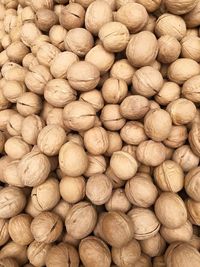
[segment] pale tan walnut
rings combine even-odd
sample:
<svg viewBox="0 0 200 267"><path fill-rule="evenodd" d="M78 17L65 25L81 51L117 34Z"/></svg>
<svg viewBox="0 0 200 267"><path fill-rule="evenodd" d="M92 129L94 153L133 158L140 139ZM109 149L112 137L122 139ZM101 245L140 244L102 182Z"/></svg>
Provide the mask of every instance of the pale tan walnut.
<svg viewBox="0 0 200 267"><path fill-rule="evenodd" d="M56 266L65 267L78 267L79 265L79 256L77 251L74 246L70 245L66 243L60 243L57 245L55 245L50 248L47 253L45 263L47 267L52 267Z"/></svg>
<svg viewBox="0 0 200 267"><path fill-rule="evenodd" d="M166 160L160 165L155 168L154 172L154 176L155 182L159 188L163 191L170 191L175 193L180 191L183 189L184 183L184 173L182 169L179 164L174 161L170 160Z"/></svg>
<svg viewBox="0 0 200 267"><path fill-rule="evenodd" d="M137 95L130 95L132 96L127 96L123 101L120 106L120 112L124 118L131 120L135 120L142 119L149 110L150 106L150 104L147 98L143 96Z"/></svg>
<svg viewBox="0 0 200 267"><path fill-rule="evenodd" d="M30 22L27 22L29 23L26 23L22 26L21 31L21 39L23 43L29 47L32 46L32 45L35 41L41 34L40 30L37 27L34 23Z"/></svg>
<svg viewBox="0 0 200 267"><path fill-rule="evenodd" d="M9 223L8 228L11 239L16 243L22 245L29 245L34 239L30 229L30 227L32 220L31 216L26 214L19 214L19 215L12 217L9 221Z"/></svg>
<svg viewBox="0 0 200 267"><path fill-rule="evenodd" d="M132 80L132 77L136 69L132 66L131 65L127 59L123 59L116 61L113 65L110 72L111 77L124 80L128 85L130 85Z"/></svg>
<svg viewBox="0 0 200 267"><path fill-rule="evenodd" d="M85 16L85 25L86 29L90 31L93 35L97 35L100 29L105 23L110 22L113 20L113 15L112 10L108 3L104 2L106 1L96 0L98 1L92 1L88 8L87 9Z"/></svg>
<svg viewBox="0 0 200 267"><path fill-rule="evenodd" d="M95 88L99 82L100 78L100 73L97 67L93 64L89 62L85 61L78 61L80 62L76 62L69 66L67 73L67 78L69 83L72 87L74 89L80 91L89 91Z"/></svg>
<svg viewBox="0 0 200 267"><path fill-rule="evenodd" d="M51 64L53 59L57 56L60 51L57 47L51 44L47 43L44 43L38 48L36 56L40 64L41 64L45 66L50 67Z"/></svg>
<svg viewBox="0 0 200 267"><path fill-rule="evenodd" d="M135 67L140 67L147 66L154 62L157 56L158 50L158 44L157 40L155 36L152 32L146 31L141 31L141 32L134 35L133 35L128 44L126 50L126 54L127 58L131 64Z"/></svg>
<svg viewBox="0 0 200 267"><path fill-rule="evenodd" d="M104 104L104 100L101 92L97 89L93 89L93 90L86 92L81 93L79 97L79 100L85 102L86 102L92 105L96 112L100 111L103 108Z"/></svg>
<svg viewBox="0 0 200 267"><path fill-rule="evenodd" d="M139 122L135 121L128 121L121 130L120 133L120 137L121 135L122 140L128 144L133 145L138 145L143 141L147 140L147 136L145 133L143 124Z"/></svg>
<svg viewBox="0 0 200 267"><path fill-rule="evenodd" d="M2 66L1 73L4 78L9 81L13 81L24 82L25 77L27 70L27 69L16 63L12 62L7 62Z"/></svg>
<svg viewBox="0 0 200 267"><path fill-rule="evenodd" d="M76 131L83 131L88 130L94 126L95 121L95 117L96 113L92 105L86 102L80 101L72 101L66 105L63 111L63 114L64 124L69 128Z"/></svg>
<svg viewBox="0 0 200 267"><path fill-rule="evenodd" d="M58 214L64 223L66 216L68 212L71 207L71 204L70 204L62 199L61 199L57 205L56 205L52 211L57 214Z"/></svg>
<svg viewBox="0 0 200 267"><path fill-rule="evenodd" d="M173 155L172 160L173 160L179 164L182 168L184 172L187 172L194 168L198 166L199 162L199 157L194 154L189 145L183 145L175 150Z"/></svg>
<svg viewBox="0 0 200 267"><path fill-rule="evenodd" d="M53 0L41 0L43 1L37 0L28 0L30 1L29 3L31 7L32 7L34 11L36 11L42 8L53 9Z"/></svg>
<svg viewBox="0 0 200 267"><path fill-rule="evenodd" d="M0 246L4 246L2 245L6 244L10 237L9 233L8 228L9 221L5 219L1 218L0 221Z"/></svg>
<svg viewBox="0 0 200 267"><path fill-rule="evenodd" d="M183 98L179 98L179 99L173 101L167 106L167 110L169 113L171 117L174 124L177 125L181 125L186 124L190 122L195 118L196 112L196 107L192 101ZM184 109L184 113L183 115L183 111Z"/></svg>
<svg viewBox="0 0 200 267"><path fill-rule="evenodd" d="M113 247L112 250L112 257L115 264L117 264L117 266L125 267L132 266L138 261L141 255L141 249L139 244L137 240L134 239L129 242L129 243L125 245L120 248L117 248Z"/></svg>
<svg viewBox="0 0 200 267"><path fill-rule="evenodd" d="M47 178L50 171L50 163L47 157L43 154L36 151L37 152L32 151L34 152L27 153L20 161L18 167L18 173L24 185L27 186L31 187L36 186L44 182Z"/></svg>
<svg viewBox="0 0 200 267"><path fill-rule="evenodd" d="M5 187L1 189L0 190L0 218L4 218L4 219L13 217L20 213L24 208L26 204L26 198L22 190L19 188L11 186L7 187Z"/></svg>
<svg viewBox="0 0 200 267"><path fill-rule="evenodd" d="M96 225L97 221L97 213L93 205L88 202L80 202L71 207L71 208L67 214L65 222L65 225L68 232L71 236L77 239L81 239L84 238L90 234L94 229Z"/></svg>
<svg viewBox="0 0 200 267"><path fill-rule="evenodd" d="M168 112L162 109L152 109L154 110L150 110L146 115L144 119L144 128L145 132L149 138L150 137L153 140L158 142L160 141L164 141L169 135L171 131L172 125L172 120Z"/></svg>
<svg viewBox="0 0 200 267"><path fill-rule="evenodd" d="M122 146L122 140L119 133L117 132L107 131L108 135L108 137L109 143L108 148L105 155L111 156L114 152L121 150Z"/></svg>
<svg viewBox="0 0 200 267"><path fill-rule="evenodd" d="M111 263L111 254L109 249L105 242L98 238L93 236L90 236L80 241L79 250L80 258L84 265L90 267L88 266L98 267L96 266L103 267L109 267Z"/></svg>
<svg viewBox="0 0 200 267"><path fill-rule="evenodd" d="M181 15L185 14L191 11L197 5L198 1L196 0L182 0L184 1L179 0L175 2L172 0L165 0L164 4L169 12L170 12L174 14Z"/></svg>
<svg viewBox="0 0 200 267"><path fill-rule="evenodd" d="M10 106L10 102L8 100L4 95L2 85L0 85L0 110L4 110ZM2 78L1 82L3 80Z"/></svg>
<svg viewBox="0 0 200 267"><path fill-rule="evenodd" d="M23 42L19 41L15 41L11 43L6 49L7 57L8 55L9 60L17 63L21 63L23 59L26 55L27 54L29 53L29 49L28 48Z"/></svg>
<svg viewBox="0 0 200 267"><path fill-rule="evenodd" d="M125 213L129 211L131 207L131 204L126 195L124 191L124 189L120 188L113 190L112 195L109 200L105 203L106 210L109 211L118 211L125 212Z"/></svg>
<svg viewBox="0 0 200 267"><path fill-rule="evenodd" d="M12 159L9 157L5 155L6 156L2 156L0 159L0 181L4 183L5 183L4 175L4 171L10 162L12 162Z"/></svg>
<svg viewBox="0 0 200 267"><path fill-rule="evenodd" d="M196 36L186 36L181 40L182 50L182 56L185 58L190 58L198 62L200 61L200 55L199 57L200 49L200 38Z"/></svg>
<svg viewBox="0 0 200 267"><path fill-rule="evenodd" d="M133 225L129 216L122 212L116 211L106 212L102 219L102 230L103 236L107 243L112 246L119 248L125 245L130 241L131 241L134 235L134 230Z"/></svg>
<svg viewBox="0 0 200 267"><path fill-rule="evenodd" d="M48 103L49 103L55 107L64 107L64 106L72 101L76 100L76 95L77 95L76 91L72 89L68 82L64 79L53 79L47 83L44 89L44 97Z"/></svg>
<svg viewBox="0 0 200 267"><path fill-rule="evenodd" d="M80 4L76 3L70 3L61 9L61 12L59 16L59 21L62 26L66 29L68 30L76 28L81 28L83 25L85 17L85 10Z"/></svg>
<svg viewBox="0 0 200 267"><path fill-rule="evenodd" d="M199 213L200 215L200 206L199 202L197 202L195 201L190 198L188 198L185 202L186 207L188 212L188 216L190 221L193 225L195 225L199 226L200 224Z"/></svg>
<svg viewBox="0 0 200 267"><path fill-rule="evenodd" d="M187 80L183 85L182 89L182 93L185 98L195 103L198 103L200 100L199 94L200 92L199 82L200 80L200 75L196 75Z"/></svg>
<svg viewBox="0 0 200 267"><path fill-rule="evenodd" d="M42 8L38 10L37 10L35 18L35 23L36 25L41 31L48 32L52 26L58 23L58 18L56 14L51 10L46 8Z"/></svg>
<svg viewBox="0 0 200 267"><path fill-rule="evenodd" d="M62 51L66 50L65 49L64 41L67 31L65 28L60 25L53 25L50 30L49 33L49 37L52 44L57 47Z"/></svg>
<svg viewBox="0 0 200 267"><path fill-rule="evenodd" d="M182 17L168 13L166 13L162 15L157 19L155 28L155 32L158 37L165 35L169 35L175 37L179 42L186 34L186 25Z"/></svg>
<svg viewBox="0 0 200 267"><path fill-rule="evenodd" d="M49 71L47 67L42 65L37 65L30 68L32 69L28 71L25 77L25 83L29 90L33 92L41 95L44 94L44 89L46 85L52 78L52 76Z"/></svg>
<svg viewBox="0 0 200 267"><path fill-rule="evenodd" d="M59 153L59 164L61 169L66 175L76 177L82 175L86 170L88 166L88 160L86 152L85 152L83 147L71 141L69 141L62 146Z"/></svg>
<svg viewBox="0 0 200 267"><path fill-rule="evenodd" d="M45 211L50 210L56 206L60 199L59 184L58 180L54 178L48 178L45 182L33 188L31 194L31 198L34 206L37 210L41 211Z"/></svg>
<svg viewBox="0 0 200 267"><path fill-rule="evenodd" d="M8 185L10 185L20 187L24 187L24 185L21 180L21 177L19 177L18 172L18 168L19 160L14 160L9 163L5 167L3 171L3 178Z"/></svg>
<svg viewBox="0 0 200 267"><path fill-rule="evenodd" d="M132 3L127 3L118 9L116 13L116 18L115 16L116 21L123 23L128 29L131 33L135 33L141 31L147 23L148 19L148 14L145 8L142 4Z"/></svg>
<svg viewBox="0 0 200 267"><path fill-rule="evenodd" d="M151 180L145 178L139 177L136 174L136 176L126 182L125 189L125 193L128 199L131 203L132 204L138 207L142 207L147 208L153 205L155 202L158 196L158 191L156 187Z"/></svg>
<svg viewBox="0 0 200 267"><path fill-rule="evenodd" d="M186 58L179 58L169 66L168 71L168 78L172 81L177 83L181 85L186 81L196 75L199 75L200 73L200 67L198 63L192 59Z"/></svg>
<svg viewBox="0 0 200 267"><path fill-rule="evenodd" d="M158 233L156 235L150 238L145 240L141 240L140 243L142 252L151 257L161 256L164 252L166 248L166 243L164 238Z"/></svg>
<svg viewBox="0 0 200 267"><path fill-rule="evenodd" d="M18 262L19 266L22 266L28 261L27 256L27 246L23 246L16 243L12 241L9 242L1 248L0 255L0 260L4 259L5 258L12 258Z"/></svg>
<svg viewBox="0 0 200 267"><path fill-rule="evenodd" d="M23 95L24 92L25 94L26 89L24 84L20 82L14 81L6 81L2 88L3 95L5 96L8 101L12 103L16 103L19 97Z"/></svg>
<svg viewBox="0 0 200 267"><path fill-rule="evenodd" d="M85 172L84 171L84 176L89 177L96 174L100 174L105 172L106 170L106 161L104 156L100 155L96 156L89 154L88 155L88 166Z"/></svg>
<svg viewBox="0 0 200 267"><path fill-rule="evenodd" d="M159 165L164 161L166 156L165 151L165 147L161 142L157 142L150 140L146 141L141 142L137 148L136 153L137 158L139 162L148 166L152 166L154 167Z"/></svg>
<svg viewBox="0 0 200 267"><path fill-rule="evenodd" d="M171 192L165 192L160 195L155 204L155 213L158 218L163 225L168 228L173 229L180 227L186 223L187 219L187 211L185 205L183 201L179 195Z"/></svg>
<svg viewBox="0 0 200 267"><path fill-rule="evenodd" d="M132 224L134 228L134 236L136 240L143 240L148 239L154 236L158 233L160 228L160 224L155 214L152 210L143 208L133 208L132 210L128 212L129 217L131 218Z"/></svg>
<svg viewBox="0 0 200 267"><path fill-rule="evenodd" d="M59 183L61 197L66 201L69 203L76 203L82 200L85 196L85 191L86 191L85 187L86 183L84 177L82 176L74 177L64 176L61 180L60 185Z"/></svg>
<svg viewBox="0 0 200 267"><path fill-rule="evenodd" d="M36 94L31 92L25 92L24 94L19 97L18 96L17 102L17 106L16 104L17 110L22 116L28 116L33 114L37 114L41 111L42 107L42 101L40 97Z"/></svg>
<svg viewBox="0 0 200 267"><path fill-rule="evenodd" d="M113 78L109 78L103 83L102 90L102 95L104 99L107 103L114 104L121 103L127 95L128 93L128 87L125 81L121 79Z"/></svg>
<svg viewBox="0 0 200 267"><path fill-rule="evenodd" d="M153 12L157 10L160 6L162 1L160 0L153 0L155 1L147 0L136 0L136 2L142 5L146 8L148 12Z"/></svg>
<svg viewBox="0 0 200 267"><path fill-rule="evenodd" d="M174 36L170 35L162 35L158 40L158 45L159 49L158 56L158 60L163 63L168 64L173 62L179 58L181 51L181 46L179 42Z"/></svg>
<svg viewBox="0 0 200 267"><path fill-rule="evenodd" d="M33 241L29 246L27 250L27 255L29 262L35 266L43 266L45 265L45 261L47 253L50 249L52 246L51 244L47 244L43 242L41 242Z"/></svg>
<svg viewBox="0 0 200 267"><path fill-rule="evenodd" d="M22 138L18 136L13 136L15 137L11 137L6 141L4 149L8 156L16 160L20 159L28 153L29 153L31 148Z"/></svg>
<svg viewBox="0 0 200 267"><path fill-rule="evenodd" d="M161 89L155 97L156 102L160 104L165 106L169 104L171 102L180 98L180 96L181 90L179 85L174 82L165 81Z"/></svg>
<svg viewBox="0 0 200 267"><path fill-rule="evenodd" d="M198 26L200 21L199 11L200 5L199 1L197 1L196 5L191 11L184 15L184 17L183 17L185 21L188 28L193 28Z"/></svg>
<svg viewBox="0 0 200 267"><path fill-rule="evenodd" d="M67 32L64 41L65 49L74 53L78 56L81 57L85 56L92 48L94 44L94 40L92 35L90 32L83 28L74 28L76 29L71 29L71 30Z"/></svg>
<svg viewBox="0 0 200 267"><path fill-rule="evenodd" d="M91 202L96 205L102 205L106 203L110 198L112 193L112 184L110 180L106 175L102 174L95 174L97 175L90 176L86 184L86 195Z"/></svg>
<svg viewBox="0 0 200 267"><path fill-rule="evenodd" d="M52 110L48 112L46 120L46 124L49 125L57 125L63 128L66 132L66 135L68 131L71 131L67 128L68 127L64 125L63 114L63 109L61 108L53 108Z"/></svg>
<svg viewBox="0 0 200 267"><path fill-rule="evenodd" d="M108 148L109 143L107 131L104 128L100 127L93 127L84 133L84 144L87 151L93 155L97 155L104 154Z"/></svg>
<svg viewBox="0 0 200 267"><path fill-rule="evenodd" d="M133 156L126 152L122 151L116 151L118 152L114 152L110 160L110 165L112 170L116 176L123 180L127 180L131 178L136 174L138 167L138 166L137 162Z"/></svg>
<svg viewBox="0 0 200 267"><path fill-rule="evenodd" d="M116 188L114 189L118 188L123 187L125 183L125 180L121 180L120 178L115 175L110 166L109 166L106 171L105 174L108 176L111 181L113 185L113 188Z"/></svg>
<svg viewBox="0 0 200 267"><path fill-rule="evenodd" d="M44 122L41 117L38 116L33 114L28 116L23 120L21 128L21 133L22 137L27 144L33 145L37 144L37 140L39 132L41 131L44 126Z"/></svg>
<svg viewBox="0 0 200 267"><path fill-rule="evenodd" d="M20 136L21 134L22 125L24 118L23 116L22 116L18 113L14 114L10 117L10 118L7 123L7 132L12 136Z"/></svg>
<svg viewBox="0 0 200 267"><path fill-rule="evenodd" d="M57 240L61 234L63 227L62 221L58 215L52 212L42 212L34 218L31 224L31 231L33 235L35 240L39 242L50 243L51 243Z"/></svg>
<svg viewBox="0 0 200 267"><path fill-rule="evenodd" d="M164 144L171 148L177 148L181 146L186 142L188 135L186 126L182 125L178 126L172 126L171 132L166 140L164 140Z"/></svg>
<svg viewBox="0 0 200 267"><path fill-rule="evenodd" d="M12 115L17 114L17 112L15 110L11 109L4 109L6 110L1 110L0 113L0 129L1 131L6 130L7 126L7 124L9 121Z"/></svg>
<svg viewBox="0 0 200 267"><path fill-rule="evenodd" d="M85 60L95 65L99 70L101 74L105 74L108 70L109 71L113 64L115 59L114 53L112 53L108 51L104 48L102 44L97 44L97 45L90 49L86 55L85 58Z"/></svg>
<svg viewBox="0 0 200 267"><path fill-rule="evenodd" d="M65 130L61 127L57 125L55 125L51 124L53 125L48 125L43 128L38 135L37 144L41 152L48 156L54 156L58 154L60 149L65 142L66 140L66 135Z"/></svg>
<svg viewBox="0 0 200 267"><path fill-rule="evenodd" d="M192 126L192 128L189 133L189 138L188 138L190 146L194 154L198 156L200 155L200 149L199 136L199 132L200 130L199 125L198 123L194 123Z"/></svg>
<svg viewBox="0 0 200 267"><path fill-rule="evenodd" d="M22 63L23 67L27 68L29 71L35 66L39 65L39 63L37 59L33 54L34 53L28 53L23 59Z"/></svg>
<svg viewBox="0 0 200 267"><path fill-rule="evenodd" d="M167 266L178 267L185 267L189 266L198 267L200 263L200 256L199 251L190 245L184 242L176 242L170 245L165 253L165 261L167 265Z"/></svg>
<svg viewBox="0 0 200 267"><path fill-rule="evenodd" d="M180 227L175 229L171 229L164 226L161 227L160 232L164 239L170 244L174 242L180 241L183 242L188 242L192 239L193 231L192 223L188 220L184 225Z"/></svg>
<svg viewBox="0 0 200 267"><path fill-rule="evenodd" d="M123 51L126 47L128 43L130 37L129 36L129 32L127 28L124 24L114 21L116 22L109 22L103 25L100 29L98 34L99 38L102 42L105 49L110 52L119 52Z"/></svg>
<svg viewBox="0 0 200 267"><path fill-rule="evenodd" d="M100 119L102 122L105 128L111 131L116 131L121 129L124 125L126 121L125 120L121 114L120 111L120 106L117 104L108 104L104 106L101 112Z"/></svg>
<svg viewBox="0 0 200 267"><path fill-rule="evenodd" d="M71 52L66 51L60 53L55 57L51 63L50 68L51 74L56 78L61 78L66 79L67 77L68 68L74 63L79 61L79 59L77 55Z"/></svg>
<svg viewBox="0 0 200 267"><path fill-rule="evenodd" d="M146 66L137 70L134 74L132 79L132 83L133 87L132 91L136 93L145 97L151 97L157 94L161 89L163 85L163 78L160 72L154 68L150 66Z"/></svg>
<svg viewBox="0 0 200 267"><path fill-rule="evenodd" d="M6 257L0 260L0 262L1 266L4 267L19 267L18 262L14 259L10 257Z"/></svg>

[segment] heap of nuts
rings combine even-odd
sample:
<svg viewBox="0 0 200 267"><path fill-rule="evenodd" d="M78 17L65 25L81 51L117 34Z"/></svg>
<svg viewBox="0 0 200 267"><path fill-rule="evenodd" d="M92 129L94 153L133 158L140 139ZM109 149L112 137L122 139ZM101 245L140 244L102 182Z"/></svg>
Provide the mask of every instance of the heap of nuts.
<svg viewBox="0 0 200 267"><path fill-rule="evenodd" d="M200 81L200 0L0 0L0 204L0 266L5 267L135 267L200 267Z"/></svg>

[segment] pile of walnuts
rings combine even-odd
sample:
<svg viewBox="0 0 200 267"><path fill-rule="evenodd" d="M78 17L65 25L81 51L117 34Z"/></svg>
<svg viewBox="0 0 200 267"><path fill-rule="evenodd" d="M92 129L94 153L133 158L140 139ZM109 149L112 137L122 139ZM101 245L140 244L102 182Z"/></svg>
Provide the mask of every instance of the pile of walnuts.
<svg viewBox="0 0 200 267"><path fill-rule="evenodd" d="M200 108L200 0L14 0L0 0L0 204L0 266L5 267L146 267L200 267Z"/></svg>

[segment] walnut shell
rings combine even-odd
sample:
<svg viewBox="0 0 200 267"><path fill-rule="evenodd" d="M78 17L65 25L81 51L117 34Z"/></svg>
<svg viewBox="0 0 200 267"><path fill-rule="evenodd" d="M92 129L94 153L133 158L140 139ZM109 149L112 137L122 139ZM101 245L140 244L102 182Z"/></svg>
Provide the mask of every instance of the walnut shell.
<svg viewBox="0 0 200 267"><path fill-rule="evenodd" d="M57 214L50 212L42 212L34 218L31 224L31 231L33 235L35 240L39 242L50 243L51 243L57 240L61 234L63 227L63 226L62 222L60 218Z"/></svg>
<svg viewBox="0 0 200 267"><path fill-rule="evenodd" d="M20 161L18 167L18 173L21 178L22 181L25 186L29 186L31 187L36 186L40 184L46 180L50 171L50 163L47 157L43 154L36 151L37 152L32 151L34 152L27 153ZM38 166L40 166L39 170Z"/></svg>
<svg viewBox="0 0 200 267"><path fill-rule="evenodd" d="M131 219L134 229L134 235L135 239L140 240L144 240L152 237L156 235L158 232L160 228L160 224L154 213L154 212L149 209L141 208L134 208L128 212L128 214Z"/></svg>
<svg viewBox="0 0 200 267"><path fill-rule="evenodd" d="M134 229L130 218L124 213L115 211L111 211L111 212L106 213L102 220L102 230L103 236L107 243L112 246L119 248L127 244L133 237L134 233Z"/></svg>
<svg viewBox="0 0 200 267"><path fill-rule="evenodd" d="M162 224L167 227L171 229L174 229L180 227L186 223L187 219L187 211L183 201L177 194L169 192L165 192L160 195L155 204L155 211L156 215Z"/></svg>
<svg viewBox="0 0 200 267"><path fill-rule="evenodd" d="M107 245L102 240L98 238L93 236L90 236L80 241L79 250L80 258L84 265L88 267L109 267L111 263L111 256L110 251Z"/></svg>
<svg viewBox="0 0 200 267"><path fill-rule="evenodd" d="M0 218L10 218L17 215L18 214L23 210L26 204L26 198L22 190L19 188L11 186L7 187L5 187L1 189L0 190Z"/></svg>
<svg viewBox="0 0 200 267"><path fill-rule="evenodd" d="M71 236L77 239L81 239L86 237L87 236L93 231L97 221L97 214L95 208L90 203L86 202L80 202L72 206L72 207L67 214L65 222L65 225L68 232Z"/></svg>
<svg viewBox="0 0 200 267"><path fill-rule="evenodd" d="M77 250L72 246L66 243L59 243L58 245L54 245L53 247L48 250L45 262L47 267L52 267L56 266L65 267L78 267L79 265L79 256Z"/></svg>

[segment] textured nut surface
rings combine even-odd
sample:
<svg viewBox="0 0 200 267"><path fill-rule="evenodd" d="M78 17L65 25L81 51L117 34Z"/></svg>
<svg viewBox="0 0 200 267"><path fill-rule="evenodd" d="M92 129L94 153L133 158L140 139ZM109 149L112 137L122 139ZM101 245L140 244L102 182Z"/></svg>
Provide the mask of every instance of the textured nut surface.
<svg viewBox="0 0 200 267"><path fill-rule="evenodd" d="M160 195L155 204L155 211L156 215L162 224L167 227L171 229L177 228L181 226L186 223L187 219L187 211L183 201L177 194L169 192L165 192ZM162 208L165 207L164 209Z"/></svg>

